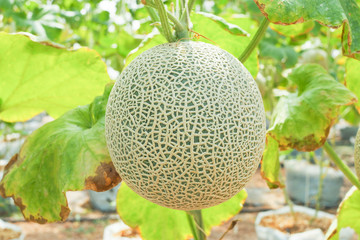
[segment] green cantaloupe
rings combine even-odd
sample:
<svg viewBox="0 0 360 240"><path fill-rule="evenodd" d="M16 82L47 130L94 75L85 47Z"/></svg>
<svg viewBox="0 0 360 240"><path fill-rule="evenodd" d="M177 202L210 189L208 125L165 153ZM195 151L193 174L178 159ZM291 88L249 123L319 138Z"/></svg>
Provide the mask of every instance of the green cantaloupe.
<svg viewBox="0 0 360 240"><path fill-rule="evenodd" d="M142 53L127 66L114 86L109 99L106 114L106 138L112 160L123 181L138 194L155 203L172 209L191 210L207 208L221 203L231 198L245 186L258 167L265 144L265 115L262 99L256 83L248 71L237 59L227 52L210 44L189 41L163 44L150 49Z"/></svg>

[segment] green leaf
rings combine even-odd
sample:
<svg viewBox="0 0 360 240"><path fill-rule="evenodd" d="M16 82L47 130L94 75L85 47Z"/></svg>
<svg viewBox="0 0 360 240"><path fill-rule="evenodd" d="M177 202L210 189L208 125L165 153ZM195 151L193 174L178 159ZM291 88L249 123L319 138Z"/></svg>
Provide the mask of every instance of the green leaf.
<svg viewBox="0 0 360 240"><path fill-rule="evenodd" d="M254 1L255 0L245 0L241 1L244 6L243 7L243 8L248 15L250 12L250 16L254 19L256 19L261 20L259 19L263 18L262 12L261 12Z"/></svg>
<svg viewBox="0 0 360 240"><path fill-rule="evenodd" d="M347 59L345 66L346 70L346 85L350 91L352 91L360 100L360 77L359 72L360 66L360 62L356 60L351 59ZM355 105L359 113L360 113L360 104L358 101Z"/></svg>
<svg viewBox="0 0 360 240"><path fill-rule="evenodd" d="M285 150L289 148L294 148L300 151L312 151L322 146L328 136L329 130L338 116L338 108L342 105L346 105L351 104L357 100L355 95L344 86L338 82L319 65L315 64L307 64L297 68L289 75L288 79L297 85L298 89L296 93L290 93L286 96L281 97L273 113L272 120L272 125L268 132L269 135L278 141L281 150Z"/></svg>
<svg viewBox="0 0 360 240"><path fill-rule="evenodd" d="M341 240L340 236L342 232L340 232L342 228L351 227L360 237L360 192L354 185L347 193L339 207L337 215L337 225L336 229L332 228L327 234L327 235L331 236L330 240Z"/></svg>
<svg viewBox="0 0 360 240"><path fill-rule="evenodd" d="M255 0L255 1L259 8L271 23L286 25L305 22L307 21L314 20L324 25L331 27L339 27L344 24L344 29L342 37L343 49L344 55L360 59L360 10L355 0L331 0L327 1L319 0L294 0L284 1L262 0Z"/></svg>
<svg viewBox="0 0 360 240"><path fill-rule="evenodd" d="M191 19L194 26L192 30L201 35L199 39L201 41L216 45L232 54L237 58L238 58L245 49L255 33L257 29L256 22L249 18L248 17L226 16L223 18L228 22L234 24L240 27L251 35L248 37L234 35L230 33L218 24L212 20L200 14L193 13ZM257 48L250 56L247 60L244 65L249 71L255 79L258 72Z"/></svg>
<svg viewBox="0 0 360 240"><path fill-rule="evenodd" d="M279 177L281 166L280 168L279 155L279 148L278 150L279 145L277 141L273 138L271 136L267 135L266 140L266 145L265 150L263 154L263 158L261 164L261 174L263 178L267 181L269 188L274 188L283 187L284 185L281 181Z"/></svg>
<svg viewBox="0 0 360 240"><path fill-rule="evenodd" d="M66 113L58 119L47 124L37 130L30 135L22 147L19 154L14 156L5 168L4 176L0 184L0 192L3 197L12 197L21 210L26 219L40 223L59 221L64 221L70 212L65 195L66 191L74 191L86 189L97 191L103 191L111 188L118 184L121 179L116 172L109 155L105 140L105 107L113 84L107 86L103 96L96 97L92 104L78 107Z"/></svg>
<svg viewBox="0 0 360 240"><path fill-rule="evenodd" d="M139 228L143 239L146 240L154 240L165 239L180 240L192 238L192 235L185 211L176 210L163 207L153 203L141 197L134 192L123 182L119 190L117 197L117 210L122 220L128 225L133 228ZM212 226L218 225L234 216L240 211L247 196L246 190L243 190L229 200L219 205L202 210L205 230L207 234L209 234Z"/></svg>
<svg viewBox="0 0 360 240"><path fill-rule="evenodd" d="M208 18L218 24L225 30L232 34L242 36L249 36L249 34L244 30L238 26L234 24L228 22L223 18L210 13L200 12L195 13L198 14Z"/></svg>
<svg viewBox="0 0 360 240"><path fill-rule="evenodd" d="M360 113L359 113L354 105L350 105L352 106L345 106L341 107L341 117L349 123L355 126L360 124Z"/></svg>
<svg viewBox="0 0 360 240"><path fill-rule="evenodd" d="M358 5L354 1L350 0L341 0L346 16L347 21L345 21L343 28L342 41L343 55L360 60L360 9Z"/></svg>
<svg viewBox="0 0 360 240"><path fill-rule="evenodd" d="M159 34L157 30L155 28L152 33L148 34L146 38L142 41L138 47L132 50L126 58L126 62L125 64L126 66L139 55L143 52L151 48L156 46L167 42L167 41L163 35Z"/></svg>
<svg viewBox="0 0 360 240"><path fill-rule="evenodd" d="M272 29L280 34L293 38L298 36L306 34L312 30L316 24L312 21L302 23L293 25L282 25L270 24L271 29Z"/></svg>
<svg viewBox="0 0 360 240"><path fill-rule="evenodd" d="M32 41L29 37L18 34L14 34L0 33L0 97L2 101L0 108L0 120L11 122L28 120L43 111L47 111L52 117L56 118L72 108L82 105L90 103L95 96L101 95L103 86L110 81L108 74L107 76L106 65L95 51L84 48L74 51L70 51L50 44L45 42L38 42Z"/></svg>

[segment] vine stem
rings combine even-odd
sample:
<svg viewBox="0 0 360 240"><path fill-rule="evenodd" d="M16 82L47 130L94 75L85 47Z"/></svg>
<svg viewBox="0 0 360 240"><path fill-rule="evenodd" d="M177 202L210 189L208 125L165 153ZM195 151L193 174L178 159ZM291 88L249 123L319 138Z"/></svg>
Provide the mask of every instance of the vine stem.
<svg viewBox="0 0 360 240"><path fill-rule="evenodd" d="M163 31L163 33L168 42L174 42L175 40L173 35L172 34L170 25L168 21L168 16L164 5L162 1L163 0L155 0L155 4L157 8L159 15L161 24Z"/></svg>
<svg viewBox="0 0 360 240"><path fill-rule="evenodd" d="M323 146L324 149L327 153L330 158L344 174L350 181L350 182L354 185L360 190L360 183L358 179L348 166L340 159L328 142L326 141L324 145Z"/></svg>
<svg viewBox="0 0 360 240"><path fill-rule="evenodd" d="M196 0L189 0L188 5L188 9L189 13L190 13L194 5L195 1Z"/></svg>
<svg viewBox="0 0 360 240"><path fill-rule="evenodd" d="M188 32L186 28L180 22L176 16L175 16L170 12L166 10L165 9L168 19L173 22L177 38L180 39L184 38L188 38ZM151 1L144 1L143 3L146 7L150 7L156 9L158 9L156 4ZM154 18L152 15L154 11L152 8L152 12L149 11L149 13L153 21L155 22L156 16ZM157 20L160 21L160 19Z"/></svg>
<svg viewBox="0 0 360 240"><path fill-rule="evenodd" d="M250 42L239 58L240 62L244 63L248 58L251 54L252 52L258 44L265 33L267 28L269 24L270 23L266 17L264 17L264 18L261 22L259 27L253 38L252 38Z"/></svg>
<svg viewBox="0 0 360 240"><path fill-rule="evenodd" d="M197 233L193 220L192 215L190 213L186 212L187 219L191 230L194 238L194 240L199 240L197 234Z"/></svg>
<svg viewBox="0 0 360 240"><path fill-rule="evenodd" d="M160 22L160 18L159 17L153 8L149 7L150 6L145 5L145 9L146 9L153 23ZM156 27L159 31L162 35L163 33L163 32L162 28L158 25L156 25Z"/></svg>
<svg viewBox="0 0 360 240"><path fill-rule="evenodd" d="M174 23L174 24L176 36L179 39L188 38L188 30L184 26L173 14L169 13L168 14L169 19Z"/></svg>
<svg viewBox="0 0 360 240"><path fill-rule="evenodd" d="M196 227L196 235L198 240L206 240L206 236L204 228L203 220L201 210L193 210L191 211L187 211L187 214L191 215L193 217ZM195 240L196 239L195 237L195 233L194 236Z"/></svg>

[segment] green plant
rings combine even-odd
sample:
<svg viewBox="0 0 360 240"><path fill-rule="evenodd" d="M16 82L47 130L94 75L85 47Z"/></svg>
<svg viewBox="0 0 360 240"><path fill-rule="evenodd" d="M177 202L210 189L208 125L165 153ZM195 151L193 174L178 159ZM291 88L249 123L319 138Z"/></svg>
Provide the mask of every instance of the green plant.
<svg viewBox="0 0 360 240"><path fill-rule="evenodd" d="M0 184L1 195L13 197L26 219L42 223L65 220L70 211L65 196L65 191L88 189L103 191L116 185L120 180L111 161L105 140L105 109L112 86L105 67L98 53L85 49L69 51L60 46L41 41L49 39L69 47L79 44L87 45L97 50L109 66L121 70L148 49L167 42L180 46L189 40L215 44L240 59L253 77L264 75L264 101L271 123L266 135L267 140L261 166L262 174L271 188L284 186L279 176L280 165L279 160L280 151L295 149L302 151L312 151L323 146L329 155L355 186L360 187L359 180L339 158L326 141L330 127L339 119L339 107L356 104L352 112L359 109L357 99L360 95L357 73L360 63L360 10L356 0L335 0L325 6L323 1L293 1L279 2L270 0L242 1L215 1L211 8L202 1L186 0L173 1L147 0L133 4L127 1L116 1L118 13L129 13L131 17L123 21L123 25L112 20L110 11L99 11L100 1L58 1L58 8L51 8L49 1L7 1L0 2L1 28L4 32L27 31L42 36L42 40L35 40L19 34L0 33L0 74L1 78L0 99L0 119L7 122L24 121L45 110L56 119L31 134L18 155L14 156L5 169L5 175ZM123 184L118 193L118 211L121 217L128 225L139 228L144 239L184 239L193 235L195 239L204 239L211 228L239 212L246 197L245 191L241 191L229 200L219 205L199 211L186 213L156 205L140 197ZM358 206L360 198L360 191L354 188L348 194L339 209L337 226L329 230L329 237L336 239L341 228L349 226L359 233L360 227ZM316 64L300 64L297 59L302 46L315 39L327 46L329 71ZM342 51L344 57L338 56L335 61L329 57L333 50ZM325 26L336 27L342 26L342 30L331 31ZM134 19L139 25L135 31L130 25ZM169 225L156 231L156 226L162 226L166 219ZM144 33L149 33L142 41L136 37ZM54 17L52 22L61 24L48 24L49 15ZM192 12L193 6L206 12ZM151 21L145 18L146 14L151 15ZM106 83L105 91L101 96L101 90ZM346 70L346 88L343 84ZM356 113L347 119L356 119ZM221 17L210 14L216 12ZM140 41L140 45L130 52ZM46 12L41 9L53 9ZM150 216L159 216L155 220ZM137 213L132 209L137 206Z"/></svg>

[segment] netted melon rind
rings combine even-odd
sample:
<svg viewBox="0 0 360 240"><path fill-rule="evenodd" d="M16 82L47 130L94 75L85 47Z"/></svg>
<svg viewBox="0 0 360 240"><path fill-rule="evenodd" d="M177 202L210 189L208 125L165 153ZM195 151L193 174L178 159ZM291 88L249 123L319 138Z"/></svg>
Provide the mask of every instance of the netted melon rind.
<svg viewBox="0 0 360 240"><path fill-rule="evenodd" d="M174 209L189 210L202 209L216 205L229 199L241 190L255 172L261 159L265 141L265 115L261 95L253 78L243 65L229 53L215 46L200 42L179 42L159 45L144 52L134 59L122 73L112 90L106 112L106 138L111 157L118 173L130 188L143 197L159 205Z"/></svg>
<svg viewBox="0 0 360 240"><path fill-rule="evenodd" d="M360 179L360 128L357 133L354 148L354 161L355 169L358 179Z"/></svg>

